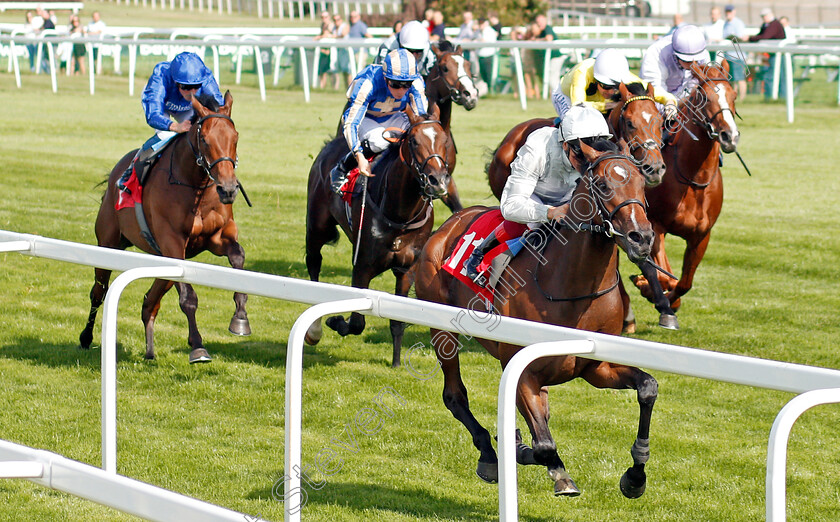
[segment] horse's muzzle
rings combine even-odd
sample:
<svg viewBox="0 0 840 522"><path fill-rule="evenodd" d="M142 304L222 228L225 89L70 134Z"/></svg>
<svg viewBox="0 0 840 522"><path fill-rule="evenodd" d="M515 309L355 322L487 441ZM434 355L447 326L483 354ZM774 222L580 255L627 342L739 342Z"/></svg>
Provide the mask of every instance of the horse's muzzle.
<svg viewBox="0 0 840 522"><path fill-rule="evenodd" d="M625 234L622 242L626 253L631 262L637 264L647 259L651 251L655 235L652 228L648 226L636 228L626 233Z"/></svg>
<svg viewBox="0 0 840 522"><path fill-rule="evenodd" d="M463 105L466 110L469 111L475 108L477 105L478 98L470 93L466 92L462 93Z"/></svg>
<svg viewBox="0 0 840 522"><path fill-rule="evenodd" d="M444 172L440 173L432 173L427 176L427 182L424 188L424 194L428 197L435 199L444 197L447 193L451 177L448 172Z"/></svg>
<svg viewBox="0 0 840 522"><path fill-rule="evenodd" d="M666 167L663 161L652 164L643 164L640 166L640 170L645 182L645 187L656 187L661 183L666 171Z"/></svg>
<svg viewBox="0 0 840 522"><path fill-rule="evenodd" d="M235 184L224 184L226 185L218 184L216 188L219 199L222 204L231 204L235 201L236 195L238 188L238 184L234 183Z"/></svg>
<svg viewBox="0 0 840 522"><path fill-rule="evenodd" d="M719 134L718 138L721 145L721 149L726 153L731 153L735 151L740 137L740 133L723 130Z"/></svg>

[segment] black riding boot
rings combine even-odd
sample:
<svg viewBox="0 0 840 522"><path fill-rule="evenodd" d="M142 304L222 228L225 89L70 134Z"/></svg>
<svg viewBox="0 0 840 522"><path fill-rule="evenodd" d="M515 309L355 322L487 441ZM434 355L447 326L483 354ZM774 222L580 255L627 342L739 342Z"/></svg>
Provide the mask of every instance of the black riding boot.
<svg viewBox="0 0 840 522"><path fill-rule="evenodd" d="M493 232L485 238L483 242L473 250L470 256L464 265L466 272L466 276L471 280L475 281L479 278L478 268L487 252L488 252L500 244L495 232Z"/></svg>
<svg viewBox="0 0 840 522"><path fill-rule="evenodd" d="M351 151L346 154L330 172L330 186L332 191L338 194L341 194L341 188L345 182L348 172L357 166L358 162L354 152Z"/></svg>
<svg viewBox="0 0 840 522"><path fill-rule="evenodd" d="M135 170L139 182L142 184L145 171L156 152L151 147L146 150L140 149L135 156L124 173L121 176L117 183L119 189L130 194L130 190L125 185L130 177L133 168Z"/></svg>

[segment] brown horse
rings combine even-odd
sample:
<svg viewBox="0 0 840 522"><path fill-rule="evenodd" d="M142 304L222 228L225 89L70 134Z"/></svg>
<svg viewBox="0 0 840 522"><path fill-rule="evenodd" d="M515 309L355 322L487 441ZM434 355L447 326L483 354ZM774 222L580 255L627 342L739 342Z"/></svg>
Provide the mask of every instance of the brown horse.
<svg viewBox="0 0 840 522"><path fill-rule="evenodd" d="M660 183L665 171L665 166L660 150L662 143L662 118L653 100L654 90L650 83L646 90L642 84L636 83L628 85L621 84L612 109L607 116L608 123L613 130L615 142L623 138L629 145L632 155L638 161L647 186L655 186ZM511 129L494 152L492 159L487 168L488 179L492 193L499 200L511 171L510 167L518 151L526 141L528 136L537 129L554 125L554 118L539 118L523 122Z"/></svg>
<svg viewBox="0 0 840 522"><path fill-rule="evenodd" d="M352 287L367 288L374 277L390 269L396 277L395 295L406 296L413 282L413 275L409 270L430 234L434 223L433 199L444 196L450 180L449 167L445 159L448 145L448 138L439 121L414 115L409 108L410 127L395 146L381 154L373 169L374 177L367 179L366 212L362 220L362 197L354 197L350 210L341 198L330 190L330 169L349 151L344 137L338 137L327 143L315 160L309 174L306 232L306 264L311 281L318 281L322 263L321 250L325 244L337 242L339 235L336 227L340 226L353 245L354 261L352 272ZM339 315L329 318L326 324L343 336L360 334L365 326L365 317L354 312L347 321ZM401 342L405 325L398 321L390 321L390 328L394 343L393 366L399 366ZM322 334L320 319L307 331L306 342L311 345L318 343ZM434 108L430 118L438 116Z"/></svg>
<svg viewBox="0 0 840 522"><path fill-rule="evenodd" d="M445 41L431 47L436 56L436 62L425 79L426 94L430 107L434 104L438 106L440 113L439 120L449 138L446 159L450 166L450 174L454 171L456 163L456 154L457 150L451 131L451 116L453 102L463 106L468 112L476 107L478 100L478 93L473 81L470 62L464 58L461 46L453 47L449 41ZM452 177L447 190L447 195L441 199L453 212L463 209L459 198L457 188Z"/></svg>
<svg viewBox="0 0 840 522"><path fill-rule="evenodd" d="M634 162L628 157L618 154L614 143L603 140L594 144L599 151L581 144L583 157L572 157L573 165L584 175L572 198L572 208L591 208L591 215L573 217L558 225L533 231L524 237L533 247L524 249L502 273L490 312L512 317L612 334L620 334L624 311L617 287L618 252L616 244L620 245L632 261L638 262L648 256L654 233L644 213L644 182ZM546 386L564 383L579 376L597 388L637 389L640 414L637 437L631 452L634 463L621 478L620 485L625 497L636 498L643 493L646 481L644 467L649 455L649 429L652 410L657 394L657 384L653 377L637 368L569 356L540 359L530 364L521 377L517 392L517 406L529 426L533 440L533 449L518 443L517 458L518 463L544 465L555 482L555 495L578 495L579 491L565 469L547 425L549 416ZM462 235L486 207L471 207L449 218L426 244L416 266L416 293L422 299L481 311L483 300L442 268ZM480 454L477 471L479 477L489 482L497 481L497 459L489 433L469 410L467 391L460 374L458 334L432 329L432 339L444 376L443 402L455 417L467 427ZM505 366L521 346L479 339L480 343ZM530 273L532 280L526 282L521 275Z"/></svg>
<svg viewBox="0 0 840 522"><path fill-rule="evenodd" d="M140 226L134 208L114 209L119 193L116 182L129 165L136 151L127 153L111 171L96 221L95 232L99 246L122 249L132 245L146 252L179 259L190 258L206 250L218 256L227 256L232 267L242 269L244 262L244 252L237 240L238 230L233 218L233 204L239 184L235 174L238 134L230 117L233 99L227 91L224 106L207 108L194 98L192 102L194 110L193 124L188 132L178 136L165 148L143 187L143 209L151 240ZM179 304L187 318L189 327L188 342L191 349L189 359L191 363L211 361L196 325L197 295L190 284L156 279L144 298L141 317L145 327L146 347L145 359L154 359L154 325L162 297L174 284L179 294ZM96 268L95 281L90 294L91 307L87 325L79 337L82 348L90 348L95 318L108 288L111 270ZM236 309L229 328L232 333L240 335L251 334L246 309L247 294L234 293ZM205 104L216 106L211 97Z"/></svg>
<svg viewBox="0 0 840 522"><path fill-rule="evenodd" d="M680 307L681 297L691 289L695 272L708 246L711 230L721 211L723 199L723 186L719 163L720 152L735 152L740 134L734 119L736 94L728 81L729 66L725 59L722 64L692 65L691 71L698 84L691 94L678 104L679 118L663 151L667 172L660 185L645 190L649 206L648 215L656 233L652 254L654 262L671 272L671 268L664 246L664 236L671 233L687 241L680 278L677 282L654 271L643 271L644 275L631 278L644 297L657 304L657 310L665 303L675 311Z"/></svg>

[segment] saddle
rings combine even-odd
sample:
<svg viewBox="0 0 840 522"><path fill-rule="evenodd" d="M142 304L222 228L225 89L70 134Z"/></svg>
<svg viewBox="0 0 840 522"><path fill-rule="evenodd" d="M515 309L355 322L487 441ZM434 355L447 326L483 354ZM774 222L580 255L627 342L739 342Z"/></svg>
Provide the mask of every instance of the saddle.
<svg viewBox="0 0 840 522"><path fill-rule="evenodd" d="M118 200L115 206L116 210L133 207L142 202L142 189L148 179L148 175L152 170L163 153L174 141L178 134L177 134L164 141L156 144L145 150L141 150L138 156L131 166L132 172L125 184L127 191L120 190Z"/></svg>

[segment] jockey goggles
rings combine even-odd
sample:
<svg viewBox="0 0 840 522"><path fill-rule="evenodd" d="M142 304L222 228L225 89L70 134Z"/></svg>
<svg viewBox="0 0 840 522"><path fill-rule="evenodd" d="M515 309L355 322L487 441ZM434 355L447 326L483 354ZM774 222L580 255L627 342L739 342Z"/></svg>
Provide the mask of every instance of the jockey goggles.
<svg viewBox="0 0 840 522"><path fill-rule="evenodd" d="M197 90L201 88L201 84L183 84L179 83L177 84L178 88L188 91L193 90Z"/></svg>
<svg viewBox="0 0 840 522"><path fill-rule="evenodd" d="M410 88L413 82L411 81L402 81L387 79L387 84L391 87L395 89L406 89Z"/></svg>
<svg viewBox="0 0 840 522"><path fill-rule="evenodd" d="M606 90L614 90L618 88L618 85L614 84L606 84L596 80L596 83L602 88Z"/></svg>

